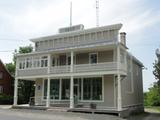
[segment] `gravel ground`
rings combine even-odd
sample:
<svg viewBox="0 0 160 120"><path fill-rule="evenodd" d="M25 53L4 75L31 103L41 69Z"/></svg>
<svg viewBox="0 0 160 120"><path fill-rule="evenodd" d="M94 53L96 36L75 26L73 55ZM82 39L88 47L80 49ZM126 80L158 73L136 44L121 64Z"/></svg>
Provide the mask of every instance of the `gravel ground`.
<svg viewBox="0 0 160 120"><path fill-rule="evenodd" d="M160 120L160 113L157 112L157 111L150 109L146 109L146 112L138 115L131 116L126 119L119 118L118 116L109 115L103 114L96 114L80 113L64 112L48 111L38 110L34 110L16 109L10 109L9 110L10 106L0 106L0 120Z"/></svg>
<svg viewBox="0 0 160 120"><path fill-rule="evenodd" d="M121 118L120 118L117 116L108 115L98 114L93 114L77 113L60 112L59 112L36 110L30 110L14 109L0 109L0 120L125 120Z"/></svg>

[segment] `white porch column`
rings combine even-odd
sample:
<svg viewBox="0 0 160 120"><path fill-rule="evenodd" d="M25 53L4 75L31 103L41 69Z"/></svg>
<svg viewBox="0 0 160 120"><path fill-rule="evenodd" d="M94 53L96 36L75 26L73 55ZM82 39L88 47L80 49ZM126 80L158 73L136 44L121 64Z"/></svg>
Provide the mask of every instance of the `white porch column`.
<svg viewBox="0 0 160 120"><path fill-rule="evenodd" d="M72 80L74 80L73 76L71 76L70 81L70 108L74 108L74 94L73 90L74 86L74 81Z"/></svg>
<svg viewBox="0 0 160 120"><path fill-rule="evenodd" d="M74 86L74 78L71 74L70 83L70 108L74 108L74 90L73 92ZM71 51L71 64L70 71L72 74L73 70L73 59L74 53L75 52Z"/></svg>
<svg viewBox="0 0 160 120"><path fill-rule="evenodd" d="M46 107L50 107L50 78L48 76L47 85L47 96Z"/></svg>
<svg viewBox="0 0 160 120"><path fill-rule="evenodd" d="M122 110L122 100L121 96L122 98L121 91L121 81L120 70L119 72L120 68L120 52L119 43L117 46L117 70L118 68L117 75L118 89L118 90L117 94L118 92L117 99L118 111Z"/></svg>
<svg viewBox="0 0 160 120"><path fill-rule="evenodd" d="M18 93L18 80L19 79L15 78L14 85L14 104L12 105L17 105Z"/></svg>

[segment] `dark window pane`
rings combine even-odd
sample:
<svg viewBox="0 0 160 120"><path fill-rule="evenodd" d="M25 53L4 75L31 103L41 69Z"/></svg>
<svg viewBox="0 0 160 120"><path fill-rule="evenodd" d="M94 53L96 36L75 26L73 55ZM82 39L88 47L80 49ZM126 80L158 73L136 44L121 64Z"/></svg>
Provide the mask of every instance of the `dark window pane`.
<svg viewBox="0 0 160 120"><path fill-rule="evenodd" d="M49 80L44 80L44 99L48 98L47 97L47 81Z"/></svg>
<svg viewBox="0 0 160 120"><path fill-rule="evenodd" d="M51 80L50 85L50 98L53 99L59 99L59 79L53 79L55 80Z"/></svg>
<svg viewBox="0 0 160 120"><path fill-rule="evenodd" d="M70 79L62 79L62 99L66 99L65 100L70 98Z"/></svg>

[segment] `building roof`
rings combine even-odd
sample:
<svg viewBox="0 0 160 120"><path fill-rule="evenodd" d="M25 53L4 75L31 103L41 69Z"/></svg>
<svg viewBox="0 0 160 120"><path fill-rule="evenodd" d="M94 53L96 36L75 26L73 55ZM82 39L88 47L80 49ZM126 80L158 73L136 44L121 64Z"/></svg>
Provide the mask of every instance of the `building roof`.
<svg viewBox="0 0 160 120"><path fill-rule="evenodd" d="M59 33L54 35L42 37L31 39L29 40L33 42L48 40L51 40L64 37L74 36L84 34L90 33L103 31L114 30L120 30L122 26L122 24L120 23L118 24L108 25L106 26L96 27L88 29L74 31L62 33Z"/></svg>

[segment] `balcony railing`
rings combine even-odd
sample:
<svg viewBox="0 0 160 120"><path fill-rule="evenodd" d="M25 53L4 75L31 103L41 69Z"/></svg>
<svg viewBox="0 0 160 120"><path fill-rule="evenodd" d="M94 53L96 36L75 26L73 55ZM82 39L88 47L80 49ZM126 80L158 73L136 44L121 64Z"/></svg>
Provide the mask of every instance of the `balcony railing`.
<svg viewBox="0 0 160 120"><path fill-rule="evenodd" d="M86 64L74 65L74 72L88 72L103 71L111 71L116 70L117 66L117 63L115 62L105 62L107 63L103 63L91 64Z"/></svg>
<svg viewBox="0 0 160 120"><path fill-rule="evenodd" d="M65 65L63 66L58 66L50 67L50 72L51 74L62 73L69 73L70 71L70 65Z"/></svg>
<svg viewBox="0 0 160 120"><path fill-rule="evenodd" d="M77 73L90 72L94 72L109 71L116 71L118 70L117 66L117 62L103 62L105 63L89 64L83 64L73 65L73 73ZM46 66L45 68L41 68L37 69L36 68L19 70L17 72L18 74L16 75L21 76L30 76L43 75L47 75L48 73L47 74L48 69ZM70 65L65 65L61 66L58 66L50 67L50 73L48 74L57 74L70 73ZM119 69L122 71L126 71L126 69L125 65L121 63Z"/></svg>

